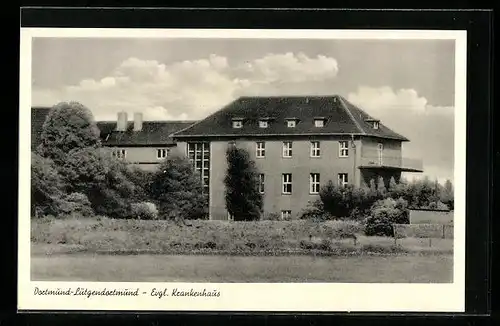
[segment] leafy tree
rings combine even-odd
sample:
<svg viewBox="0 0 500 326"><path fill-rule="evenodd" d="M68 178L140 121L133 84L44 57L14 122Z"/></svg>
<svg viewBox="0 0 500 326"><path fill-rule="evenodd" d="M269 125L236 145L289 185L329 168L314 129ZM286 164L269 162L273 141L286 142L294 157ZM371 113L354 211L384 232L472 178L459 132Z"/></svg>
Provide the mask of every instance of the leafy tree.
<svg viewBox="0 0 500 326"><path fill-rule="evenodd" d="M254 163L250 158L249 153L245 150L231 145L226 152L226 157L228 165L226 176L224 180L225 186L225 194L226 208L236 221L243 221L258 220L262 212L263 200L262 196L259 192L258 187L258 171Z"/></svg>
<svg viewBox="0 0 500 326"><path fill-rule="evenodd" d="M378 236L393 236L393 224L409 224L409 219L408 204L404 199L400 198L396 200L391 198L386 198L378 201L372 206L370 215L365 222L365 234L371 236L375 235Z"/></svg>
<svg viewBox="0 0 500 326"><path fill-rule="evenodd" d="M158 205L159 214L165 218L170 219L174 219L183 223L185 219L196 219L207 218L207 199L203 192L203 188L199 176L194 172L190 162L184 158L177 155L172 155L162 163L152 177L149 187L149 192L151 197Z"/></svg>
<svg viewBox="0 0 500 326"><path fill-rule="evenodd" d="M57 170L53 161L42 157L36 153L31 152L31 213L34 218L40 215L52 215L56 216L58 213L58 201L65 190L65 184L63 179Z"/></svg>
<svg viewBox="0 0 500 326"><path fill-rule="evenodd" d="M391 176L389 183L388 193L391 198L396 198L400 197L400 194L398 192L398 185L395 180L394 176Z"/></svg>
<svg viewBox="0 0 500 326"><path fill-rule="evenodd" d="M439 195L440 201L447 205L451 211L452 210L454 209L454 190L452 182L448 179L445 183L441 190L441 192Z"/></svg>
<svg viewBox="0 0 500 326"><path fill-rule="evenodd" d="M83 105L77 102L61 102L52 107L43 126L43 130L41 134L41 143L38 148L38 152L44 157L50 158L56 162L56 164L63 163L68 153L73 150L87 148L98 148L101 144L99 136L100 132L96 124L93 116L90 110Z"/></svg>
<svg viewBox="0 0 500 326"><path fill-rule="evenodd" d="M382 199L387 197L387 190L385 184L384 179L381 175L378 179L377 190L378 196L381 200Z"/></svg>

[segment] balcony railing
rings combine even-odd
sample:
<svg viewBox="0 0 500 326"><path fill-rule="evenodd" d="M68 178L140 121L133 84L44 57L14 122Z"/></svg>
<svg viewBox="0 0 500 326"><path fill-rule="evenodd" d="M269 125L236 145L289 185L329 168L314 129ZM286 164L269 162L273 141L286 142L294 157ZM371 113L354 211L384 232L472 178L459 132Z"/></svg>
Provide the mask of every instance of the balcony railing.
<svg viewBox="0 0 500 326"><path fill-rule="evenodd" d="M362 155L357 165L361 168L379 168L396 169L409 172L423 172L423 161L420 159L410 158L398 156L386 156L370 155L366 156Z"/></svg>

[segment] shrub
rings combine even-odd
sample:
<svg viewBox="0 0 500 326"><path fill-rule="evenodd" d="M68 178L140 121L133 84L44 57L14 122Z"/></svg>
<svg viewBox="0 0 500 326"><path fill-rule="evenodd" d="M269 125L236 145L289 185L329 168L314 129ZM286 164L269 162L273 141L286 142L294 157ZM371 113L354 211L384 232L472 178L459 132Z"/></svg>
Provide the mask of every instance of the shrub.
<svg viewBox="0 0 500 326"><path fill-rule="evenodd" d="M150 202L140 202L138 203L134 203L131 205L132 213L136 218L146 220L150 220L157 219L158 217L158 211L155 204Z"/></svg>
<svg viewBox="0 0 500 326"><path fill-rule="evenodd" d="M431 202L428 207L429 209L442 210L448 211L449 209L448 205L440 201L436 201L438 202Z"/></svg>
<svg viewBox="0 0 500 326"><path fill-rule="evenodd" d="M372 207L370 215L365 222L365 234L371 236L375 235L382 236L393 236L394 233L392 224L409 224L409 213L407 207L407 202L401 198L397 200L390 198L385 198L387 199L377 201Z"/></svg>
<svg viewBox="0 0 500 326"><path fill-rule="evenodd" d="M264 213L261 218L262 220L273 221L277 221L281 220L281 215L277 213Z"/></svg>
<svg viewBox="0 0 500 326"><path fill-rule="evenodd" d="M86 217L94 216L94 212L91 206L91 204L88 198L85 194L81 193L76 193L76 192L64 196L64 197L58 200L58 208L59 214L68 215L72 215Z"/></svg>

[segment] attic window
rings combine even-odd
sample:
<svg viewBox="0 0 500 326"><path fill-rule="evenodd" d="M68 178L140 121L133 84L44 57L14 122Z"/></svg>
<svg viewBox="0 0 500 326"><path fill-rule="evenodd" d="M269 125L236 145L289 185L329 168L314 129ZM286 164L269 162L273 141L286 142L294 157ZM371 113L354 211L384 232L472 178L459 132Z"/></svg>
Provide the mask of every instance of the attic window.
<svg viewBox="0 0 500 326"><path fill-rule="evenodd" d="M268 126L268 121L266 120L260 120L259 123L259 128L267 128Z"/></svg>
<svg viewBox="0 0 500 326"><path fill-rule="evenodd" d="M315 118L314 121L315 127L324 127L325 119L323 118Z"/></svg>
<svg viewBox="0 0 500 326"><path fill-rule="evenodd" d="M373 121L373 129L379 129L379 122L377 121Z"/></svg>
<svg viewBox="0 0 500 326"><path fill-rule="evenodd" d="M241 118L233 118L232 123L232 127L235 128L242 128L243 126L243 119Z"/></svg>
<svg viewBox="0 0 500 326"><path fill-rule="evenodd" d="M296 125L298 121L298 119L294 118L287 118L289 119L285 119L287 124L288 129L289 128L293 128L297 126Z"/></svg>
<svg viewBox="0 0 500 326"><path fill-rule="evenodd" d="M365 121L369 123L371 124L369 125L371 125L373 129L379 129L379 120L373 119L366 119Z"/></svg>

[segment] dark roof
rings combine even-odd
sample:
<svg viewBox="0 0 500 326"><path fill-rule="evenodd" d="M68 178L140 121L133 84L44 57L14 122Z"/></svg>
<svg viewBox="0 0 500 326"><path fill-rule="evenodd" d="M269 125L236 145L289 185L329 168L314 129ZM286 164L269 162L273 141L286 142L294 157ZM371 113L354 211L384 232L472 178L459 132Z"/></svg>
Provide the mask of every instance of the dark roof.
<svg viewBox="0 0 500 326"><path fill-rule="evenodd" d="M367 119L375 119L351 103L341 96L274 96L272 97L240 97L215 113L185 129L175 133L174 138L201 136L250 136L293 135L333 135L342 134L371 136L408 141L408 139L386 127L381 122L378 129L373 129ZM243 128L232 128L232 118L245 117ZM273 119L267 128L259 128L258 120L265 117ZM319 128L314 126L313 119L318 117L327 118L324 127ZM295 128L286 127L285 120L290 118L299 119Z"/></svg>
<svg viewBox="0 0 500 326"><path fill-rule="evenodd" d="M114 130L116 129L116 121L102 121L96 123L101 132L101 137L103 146L124 146L128 145L135 146L140 145L144 146L165 145L174 144L171 135L175 132L192 125L195 121L143 121L142 131L133 131L133 122L128 122L127 130L123 132Z"/></svg>
<svg viewBox="0 0 500 326"><path fill-rule="evenodd" d="M33 107L31 111L31 151L35 150L38 145L40 144L41 140L41 136L43 125L48 114L51 108L49 107Z"/></svg>

